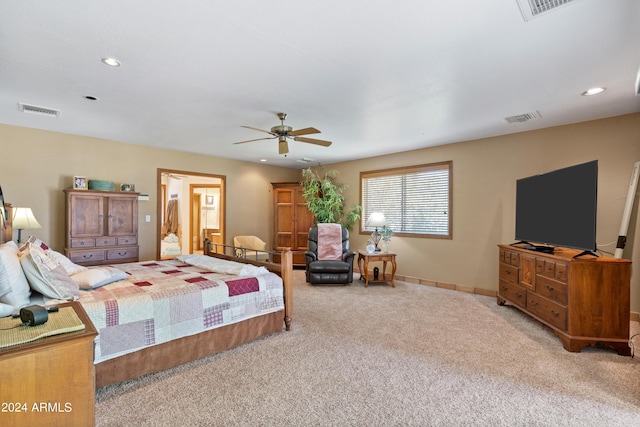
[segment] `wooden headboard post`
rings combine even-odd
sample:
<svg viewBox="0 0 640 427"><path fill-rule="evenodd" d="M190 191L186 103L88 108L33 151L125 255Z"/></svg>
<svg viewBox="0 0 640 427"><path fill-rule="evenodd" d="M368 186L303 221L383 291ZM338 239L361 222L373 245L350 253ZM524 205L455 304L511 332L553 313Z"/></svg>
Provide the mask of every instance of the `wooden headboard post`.
<svg viewBox="0 0 640 427"><path fill-rule="evenodd" d="M4 218L4 223L0 224L0 243L3 243L12 240L12 209L11 204L5 203L5 207L7 211L8 218ZM0 214L4 215L4 212L0 213Z"/></svg>

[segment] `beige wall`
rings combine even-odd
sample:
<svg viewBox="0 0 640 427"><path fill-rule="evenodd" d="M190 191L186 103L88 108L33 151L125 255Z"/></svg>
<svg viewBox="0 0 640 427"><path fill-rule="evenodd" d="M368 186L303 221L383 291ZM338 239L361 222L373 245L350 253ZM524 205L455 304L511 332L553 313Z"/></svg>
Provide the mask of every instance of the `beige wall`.
<svg viewBox="0 0 640 427"><path fill-rule="evenodd" d="M514 242L515 179L592 160L599 159L598 240L602 250L614 252L633 164L640 159L640 113L578 124L484 139L331 165L340 171L338 180L349 185L345 195L349 206L359 203L359 172L363 171L449 160L453 160L453 240L392 237L392 248L398 255L398 275L490 291L497 290L497 244ZM64 201L62 189L71 186L71 176L76 175L136 184L136 190L150 195L150 202L140 202L140 222L141 258L155 258L156 214L156 168L164 168L227 175L227 241L235 234L263 235L266 228L271 239L273 224L271 182L298 181L299 171L174 151L156 149L97 139L0 125L0 181L6 200L17 206L30 206L44 228L28 233L38 236L60 251L64 245ZM638 214L637 196L624 257L640 265ZM632 266L631 311L640 312L640 274ZM363 248L368 237L353 230L352 248ZM152 215L152 223L143 222L146 214Z"/></svg>
<svg viewBox="0 0 640 427"><path fill-rule="evenodd" d="M515 218L515 189L516 179L592 160L599 160L597 239L600 249L614 253L634 162L640 161L640 113L602 120L477 140L336 164L326 167L339 170L338 181L349 184L346 194L347 206L359 204L359 172L364 171L453 160L453 240L395 237L391 238L391 250L397 253L399 274L430 281L495 291L498 277L497 244L514 242ZM629 235L623 258L632 260L631 307L634 312L640 312L640 251L638 205L640 197L636 196ZM363 248L369 235L353 230L351 238L352 248Z"/></svg>
<svg viewBox="0 0 640 427"><path fill-rule="evenodd" d="M89 178L136 184L136 191L150 195L149 201L140 201L139 206L140 259L154 259L156 255L157 207L157 168L180 170L225 175L227 187L226 212L227 244L236 234L250 234L271 238L273 226L271 182L298 181L299 171L289 169L175 151L139 146L118 142L4 125L0 124L0 184L6 201L14 205L31 207L43 229L23 231L23 238L33 235L42 239L58 251L64 252L65 236L65 202L63 189L72 187L72 177L77 174ZM151 222L145 223L145 215L151 215Z"/></svg>

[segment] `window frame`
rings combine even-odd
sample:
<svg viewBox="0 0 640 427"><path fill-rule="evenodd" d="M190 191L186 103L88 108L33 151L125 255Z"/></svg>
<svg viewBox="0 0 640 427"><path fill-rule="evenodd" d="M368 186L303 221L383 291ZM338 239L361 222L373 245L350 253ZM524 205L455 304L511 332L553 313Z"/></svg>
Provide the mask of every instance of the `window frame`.
<svg viewBox="0 0 640 427"><path fill-rule="evenodd" d="M360 204L363 208L362 214L360 218L359 233L362 235L370 234L374 229L366 229L366 221L369 219L364 217L371 213L365 211L363 188L365 179L395 175L405 175L432 170L448 170L448 213L447 217L448 223L448 234L414 233L404 232L393 229L393 236L428 238L453 240L453 161L443 161L418 165L375 170L360 172L359 191L359 196Z"/></svg>

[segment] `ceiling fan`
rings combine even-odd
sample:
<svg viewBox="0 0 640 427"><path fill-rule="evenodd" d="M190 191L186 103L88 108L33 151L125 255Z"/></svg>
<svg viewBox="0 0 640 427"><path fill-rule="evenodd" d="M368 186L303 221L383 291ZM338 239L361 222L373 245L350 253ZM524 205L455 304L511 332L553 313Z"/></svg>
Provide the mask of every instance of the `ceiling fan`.
<svg viewBox="0 0 640 427"><path fill-rule="evenodd" d="M277 138L279 142L279 154L286 154L289 152L287 138L291 139L295 141L309 143L326 147L330 146L333 142L329 141L303 137L300 135L306 135L320 133L320 131L312 127L297 130L293 130L293 128L284 124L287 114L285 113L278 113L277 116L281 120L281 124L273 127L268 131L249 126L240 126L242 127L270 134L272 137L267 137L236 142L233 144L239 144L262 140L275 139Z"/></svg>

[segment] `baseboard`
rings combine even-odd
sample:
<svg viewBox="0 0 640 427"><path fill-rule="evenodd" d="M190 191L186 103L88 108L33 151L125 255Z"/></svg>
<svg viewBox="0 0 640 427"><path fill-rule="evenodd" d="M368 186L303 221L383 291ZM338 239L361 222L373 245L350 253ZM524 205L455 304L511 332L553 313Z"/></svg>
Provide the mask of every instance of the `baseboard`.
<svg viewBox="0 0 640 427"><path fill-rule="evenodd" d="M497 291L493 291L485 289L465 286L443 282L436 281L417 278L409 276L396 275L395 280L441 288L463 292L485 296L492 297L497 297ZM640 322L640 313L636 312L630 312L630 320L636 322Z"/></svg>

